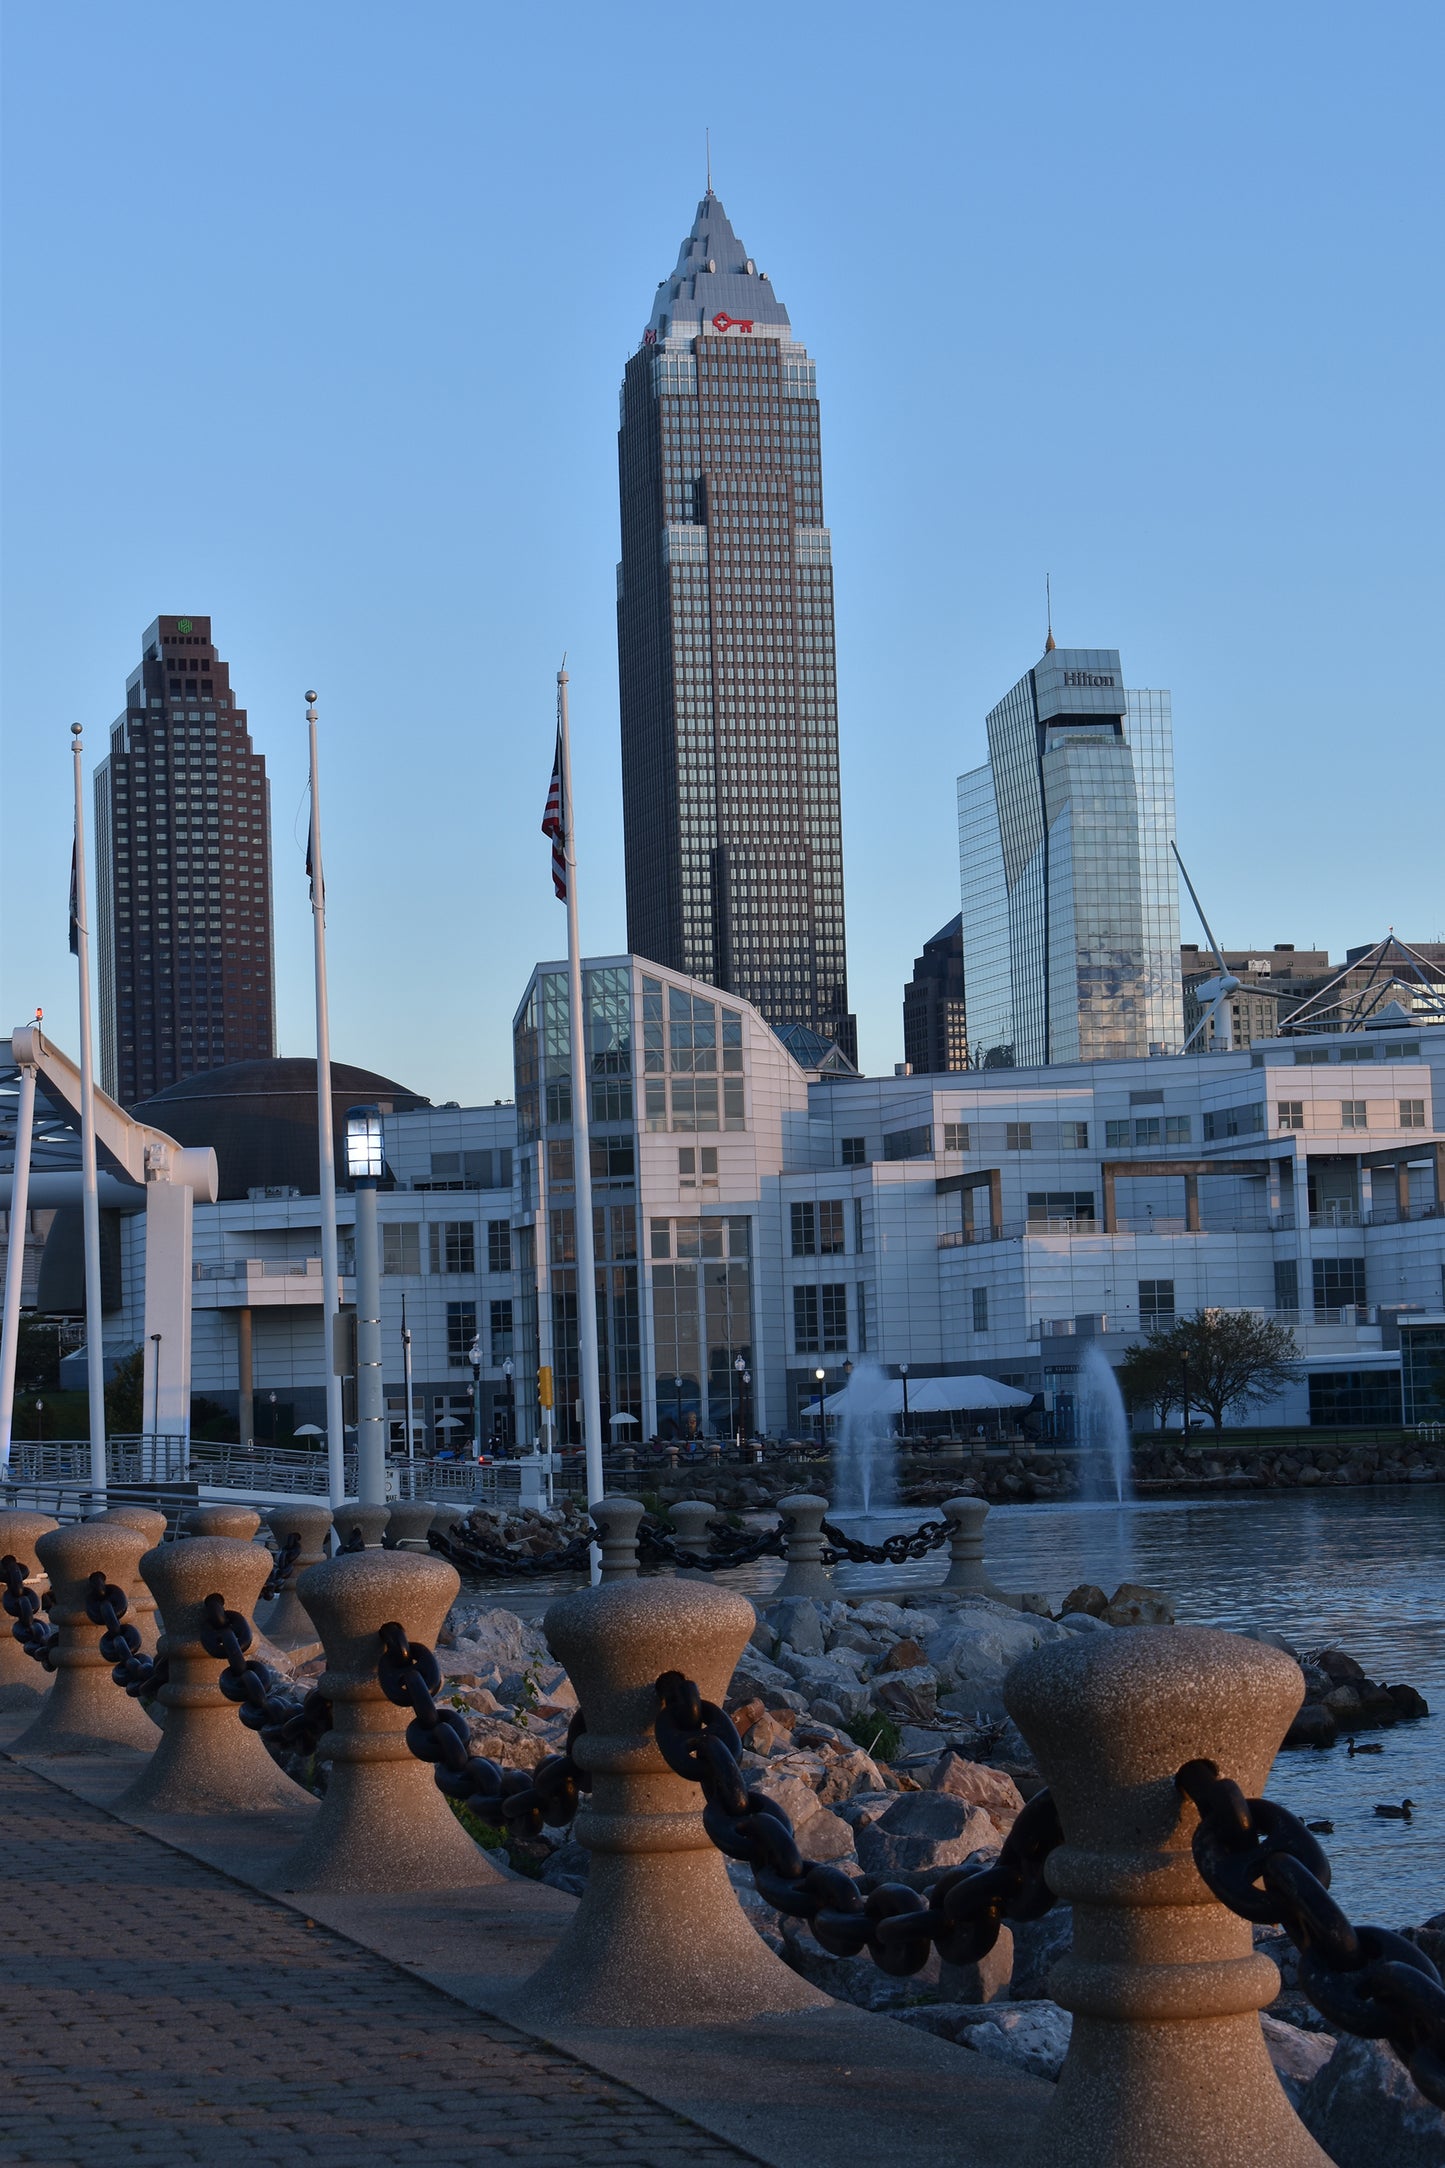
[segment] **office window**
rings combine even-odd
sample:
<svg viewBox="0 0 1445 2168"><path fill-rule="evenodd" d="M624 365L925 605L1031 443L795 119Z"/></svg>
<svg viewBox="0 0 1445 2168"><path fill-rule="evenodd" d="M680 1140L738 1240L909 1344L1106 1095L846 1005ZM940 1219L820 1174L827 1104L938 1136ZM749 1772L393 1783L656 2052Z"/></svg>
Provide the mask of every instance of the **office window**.
<svg viewBox="0 0 1445 2168"><path fill-rule="evenodd" d="M1290 1311L1298 1310L1299 1300L1298 1262L1293 1258L1274 1261L1274 1289L1276 1309Z"/></svg>
<svg viewBox="0 0 1445 2168"><path fill-rule="evenodd" d="M1087 1121L1066 1121L1061 1124L1061 1147L1066 1150L1077 1150L1086 1151L1089 1147L1089 1129Z"/></svg>
<svg viewBox="0 0 1445 2168"><path fill-rule="evenodd" d="M943 1149L947 1152L967 1153L972 1149L970 1139L970 1124L953 1122L943 1124Z"/></svg>
<svg viewBox="0 0 1445 2168"><path fill-rule="evenodd" d="M885 1135L883 1141L885 1161L899 1161L931 1156L933 1150L931 1125L920 1125Z"/></svg>
<svg viewBox="0 0 1445 2168"><path fill-rule="evenodd" d="M1364 1305L1366 1301L1365 1261L1363 1257L1337 1257L1313 1259L1313 1297L1316 1308L1335 1309L1353 1305Z"/></svg>
<svg viewBox="0 0 1445 2168"><path fill-rule="evenodd" d="M592 1119L598 1123L631 1121L633 1108L631 1082L626 1080L608 1079L592 1083Z"/></svg>
<svg viewBox="0 0 1445 2168"><path fill-rule="evenodd" d="M1106 1149L1128 1148L1130 1141L1130 1123L1126 1120L1111 1120L1106 1123Z"/></svg>
<svg viewBox="0 0 1445 2168"><path fill-rule="evenodd" d="M574 1166L573 1145L571 1139L551 1139L548 1144L548 1182L553 1185L571 1185L574 1181Z"/></svg>
<svg viewBox="0 0 1445 2168"><path fill-rule="evenodd" d="M513 1318L513 1307L510 1299L497 1299L490 1302L490 1330L491 1362L495 1367L514 1354Z"/></svg>
<svg viewBox="0 0 1445 2168"><path fill-rule="evenodd" d="M1192 1121L1190 1116L1167 1116L1165 1122L1165 1141L1169 1144L1189 1144L1192 1140Z"/></svg>
<svg viewBox="0 0 1445 2168"><path fill-rule="evenodd" d="M823 1352L845 1352L848 1346L847 1293L846 1283L825 1283L819 1290L821 1301L821 1342Z"/></svg>
<svg viewBox="0 0 1445 2168"><path fill-rule="evenodd" d="M869 1345L867 1315L867 1290L864 1283L859 1283L856 1290L856 1344L859 1352L866 1352Z"/></svg>
<svg viewBox="0 0 1445 2168"><path fill-rule="evenodd" d="M1092 1192L1061 1191L1057 1192L1032 1192L1027 1194L1027 1217L1030 1221L1057 1220L1093 1223L1095 1219L1095 1198Z"/></svg>
<svg viewBox="0 0 1445 2168"><path fill-rule="evenodd" d="M652 1258L664 1260L671 1258L671 1220L664 1218L655 1218L650 1221L650 1253Z"/></svg>
<svg viewBox="0 0 1445 2168"><path fill-rule="evenodd" d="M818 1204L818 1248L820 1255L842 1254L846 1248L844 1225L844 1209L842 1200L825 1200Z"/></svg>
<svg viewBox="0 0 1445 2168"><path fill-rule="evenodd" d="M989 1290L987 1286L976 1286L971 1290L972 1322L974 1332L984 1332L988 1330L989 1318Z"/></svg>
<svg viewBox="0 0 1445 2168"><path fill-rule="evenodd" d="M811 1202L795 1203L790 1206L791 1251L794 1256L810 1256L817 1253L817 1218L815 1205Z"/></svg>
<svg viewBox="0 0 1445 2168"><path fill-rule="evenodd" d="M864 1227L863 1202L861 1198L854 1198L853 1203L854 1231L854 1248L856 1253L861 1254L864 1247Z"/></svg>
<svg viewBox="0 0 1445 2168"><path fill-rule="evenodd" d="M1032 1124L1026 1120L1006 1123L1006 1148L1010 1151L1032 1151Z"/></svg>
<svg viewBox="0 0 1445 2168"><path fill-rule="evenodd" d="M1163 1140L1163 1116L1158 1116L1136 1118L1133 1122L1133 1142L1135 1146L1148 1146L1160 1144Z"/></svg>
<svg viewBox="0 0 1445 2168"><path fill-rule="evenodd" d="M1138 1282L1138 1299L1141 1328L1150 1331L1165 1328L1173 1323L1175 1315L1175 1282L1171 1279L1149 1279Z"/></svg>
<svg viewBox="0 0 1445 2168"><path fill-rule="evenodd" d="M696 1188L697 1158L696 1146L678 1149L679 1188Z"/></svg>
<svg viewBox="0 0 1445 2168"><path fill-rule="evenodd" d="M1341 1116L1341 1128L1349 1130L1362 1130L1368 1128L1368 1109L1367 1102L1360 1100L1345 1100L1340 1102Z"/></svg>
<svg viewBox="0 0 1445 2168"><path fill-rule="evenodd" d="M382 1271L388 1275L419 1275L421 1271L420 1244L420 1224L415 1222L383 1223L382 1232L383 1254Z"/></svg>
<svg viewBox="0 0 1445 2168"><path fill-rule="evenodd" d="M1399 1126L1403 1129L1424 1129L1426 1125L1425 1102L1423 1098L1409 1098L1399 1100Z"/></svg>
<svg viewBox="0 0 1445 2168"><path fill-rule="evenodd" d="M700 1147L699 1152L701 1186L719 1188L718 1152L716 1147Z"/></svg>
<svg viewBox="0 0 1445 2168"><path fill-rule="evenodd" d="M1304 1103L1296 1099L1277 1102L1277 1124L1282 1131L1303 1131L1305 1126Z"/></svg>
<svg viewBox="0 0 1445 2168"><path fill-rule="evenodd" d="M512 1268L511 1229L507 1221L490 1220L487 1224L487 1270L494 1274L510 1272Z"/></svg>
<svg viewBox="0 0 1445 2168"><path fill-rule="evenodd" d="M1265 1128L1263 1104L1253 1102L1204 1114L1204 1136L1206 1141L1214 1141L1257 1132Z"/></svg>
<svg viewBox="0 0 1445 2168"><path fill-rule="evenodd" d="M447 1360L449 1367L467 1366L469 1360L470 1350L477 1337L477 1305L473 1300L448 1301L446 1306Z"/></svg>
<svg viewBox="0 0 1445 2168"><path fill-rule="evenodd" d="M795 1351L799 1353L819 1352L819 1290L814 1286L796 1286L793 1291L794 1339Z"/></svg>
<svg viewBox="0 0 1445 2168"><path fill-rule="evenodd" d="M590 1140L589 1159L593 1180L628 1180L634 1176L634 1149L632 1138L595 1137Z"/></svg>
<svg viewBox="0 0 1445 2168"><path fill-rule="evenodd" d="M845 1137L840 1140L841 1164L846 1167L866 1164L866 1141L864 1137Z"/></svg>
<svg viewBox="0 0 1445 2168"><path fill-rule="evenodd" d="M476 1231L472 1222L432 1222L431 1231L431 1268L434 1273L451 1274L476 1272Z"/></svg>

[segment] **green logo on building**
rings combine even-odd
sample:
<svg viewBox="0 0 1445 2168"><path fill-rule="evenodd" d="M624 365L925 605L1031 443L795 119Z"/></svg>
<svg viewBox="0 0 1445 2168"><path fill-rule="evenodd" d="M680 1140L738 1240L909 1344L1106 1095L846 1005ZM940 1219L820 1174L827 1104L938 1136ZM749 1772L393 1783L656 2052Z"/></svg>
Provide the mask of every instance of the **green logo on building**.
<svg viewBox="0 0 1445 2168"><path fill-rule="evenodd" d="M193 620L186 618L178 618L176 625L177 633L190 633L193 629Z"/></svg>

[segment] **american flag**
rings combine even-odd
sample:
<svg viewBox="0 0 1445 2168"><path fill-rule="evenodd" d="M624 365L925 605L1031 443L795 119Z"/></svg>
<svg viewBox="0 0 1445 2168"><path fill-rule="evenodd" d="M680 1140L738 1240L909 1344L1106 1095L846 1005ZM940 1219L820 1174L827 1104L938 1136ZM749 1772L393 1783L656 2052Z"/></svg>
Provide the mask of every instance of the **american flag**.
<svg viewBox="0 0 1445 2168"><path fill-rule="evenodd" d="M552 874L556 898L565 902L567 898L567 884L563 806L563 760L561 730L559 725L555 757L541 829L552 840Z"/></svg>

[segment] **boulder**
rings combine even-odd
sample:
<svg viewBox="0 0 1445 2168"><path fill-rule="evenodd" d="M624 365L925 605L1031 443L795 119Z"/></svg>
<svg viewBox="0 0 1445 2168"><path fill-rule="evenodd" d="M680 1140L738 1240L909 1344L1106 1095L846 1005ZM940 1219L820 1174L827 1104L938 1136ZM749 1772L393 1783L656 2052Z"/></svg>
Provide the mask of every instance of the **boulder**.
<svg viewBox="0 0 1445 2168"><path fill-rule="evenodd" d="M869 1826L880 1819L894 1803L896 1795L886 1790L857 1792L850 1798L839 1803L835 1811L838 1817L856 1831Z"/></svg>
<svg viewBox="0 0 1445 2168"><path fill-rule="evenodd" d="M938 1986L940 1995L947 2001L974 2006L991 2003L1009 1996L1013 1971L1013 1934L1008 1926L1001 1926L993 1948L976 1961L960 1964L943 1961L940 1966Z"/></svg>
<svg viewBox="0 0 1445 2168"><path fill-rule="evenodd" d="M727 1695L728 1704L758 1698L766 1700L769 1689L790 1689L793 1685L791 1674L749 1646L744 1651L734 1671Z"/></svg>
<svg viewBox="0 0 1445 2168"><path fill-rule="evenodd" d="M882 1789L882 1772L863 1748L853 1748L851 1752L825 1756L823 1780L815 1789L823 1806L830 1807L842 1804L860 1793L873 1795Z"/></svg>
<svg viewBox="0 0 1445 2168"><path fill-rule="evenodd" d="M804 1824L821 1811L817 1795L810 1785L794 1772L782 1769L769 1768L756 1772L749 1772L751 1782L750 1787L769 1799L786 1813L792 1823L795 1835L800 1835Z"/></svg>
<svg viewBox="0 0 1445 2168"><path fill-rule="evenodd" d="M1338 2168L1379 2168L1382 2161L1391 2168L1438 2168L1445 2157L1445 2112L1424 2099L1396 2054L1381 2041L1343 2036L1326 2064L1303 2090L1297 2107L1301 2120Z"/></svg>
<svg viewBox="0 0 1445 2168"><path fill-rule="evenodd" d="M1060 1618L1059 1623L1074 1634L1106 1633L1111 1630L1103 1618L1086 1611L1074 1611Z"/></svg>
<svg viewBox="0 0 1445 2168"><path fill-rule="evenodd" d="M1327 1747L1333 1744L1339 1731L1334 1713L1322 1703L1306 1702L1300 1709L1293 1720L1283 1742L1283 1747Z"/></svg>
<svg viewBox="0 0 1445 2168"><path fill-rule="evenodd" d="M779 1644L785 1643L800 1655L822 1656L825 1649L825 1638L819 1605L805 1598L794 1598L780 1601L765 1608L762 1615L774 1633Z"/></svg>
<svg viewBox="0 0 1445 2168"><path fill-rule="evenodd" d="M1143 1585L1125 1582L1118 1587L1102 1615L1106 1623L1112 1626L1171 1625L1175 1623L1175 1608L1172 1600L1160 1591Z"/></svg>
<svg viewBox="0 0 1445 2168"><path fill-rule="evenodd" d="M950 1747L942 1756L929 1779L930 1788L965 1800L986 1810L997 1827L1006 1831L1024 1804L1021 1794L1010 1776L987 1765L971 1761Z"/></svg>
<svg viewBox="0 0 1445 2168"><path fill-rule="evenodd" d="M823 1657L791 1657L788 1682L799 1691L802 1706L806 1708L818 1701L826 1701L839 1710L845 1723L868 1712L873 1696L852 1672Z"/></svg>
<svg viewBox="0 0 1445 2168"><path fill-rule="evenodd" d="M878 1668L882 1672L902 1671L924 1665L926 1661L925 1652L917 1640L908 1636L896 1641L887 1652Z"/></svg>
<svg viewBox="0 0 1445 2168"><path fill-rule="evenodd" d="M1031 2002L1047 1999L1052 1965L1072 1948L1073 1907L1066 1904L1056 1904L1038 1920L1019 1923L1013 1929L1013 1973L1010 1993L1014 2000Z"/></svg>
<svg viewBox="0 0 1445 2168"><path fill-rule="evenodd" d="M901 1670L885 1672L874 1681L873 1696L876 1705L900 1722L929 1724L936 1714L940 1676L931 1665L919 1664Z"/></svg>
<svg viewBox="0 0 1445 2168"><path fill-rule="evenodd" d="M882 1971L866 1953L852 1958L834 1957L819 1946L800 1920L782 1919L782 1952L788 1965L835 2000L892 2016L912 2007L935 1992L939 1968L938 1954L934 1951L920 1973L904 1977L892 1976Z"/></svg>
<svg viewBox="0 0 1445 2168"><path fill-rule="evenodd" d="M1272 2064L1291 2105L1298 2109L1304 2091L1332 2056L1336 2043L1332 2034L1318 2031L1306 2031L1261 2012L1261 2025Z"/></svg>
<svg viewBox="0 0 1445 2168"><path fill-rule="evenodd" d="M840 1864L853 1858L857 1836L851 1826L826 1807L820 1807L795 1833L798 1848L806 1860L819 1863Z"/></svg>
<svg viewBox="0 0 1445 2168"><path fill-rule="evenodd" d="M979 1851L996 1853L1001 1842L992 1822L982 1809L965 1800L932 1790L899 1794L881 1818L858 1831L857 1847L860 1864L866 1873L884 1880L932 1872L961 1863Z"/></svg>
<svg viewBox="0 0 1445 2168"><path fill-rule="evenodd" d="M540 1878L547 1885L571 1895L580 1897L586 1889L590 1867L591 1852L577 1841L569 1841L553 1851L542 1866Z"/></svg>
<svg viewBox="0 0 1445 2168"><path fill-rule="evenodd" d="M971 2028L964 2037L964 2044L983 2054L989 2055L1042 2078L1056 2081L1068 2050L1072 2021L1068 2012L1048 2001L1035 2003L988 2003L989 2023Z"/></svg>
<svg viewBox="0 0 1445 2168"><path fill-rule="evenodd" d="M1090 1615L1101 1620L1109 1600L1104 1590L1095 1584L1084 1583L1077 1586L1064 1597L1061 1607L1061 1613Z"/></svg>
<svg viewBox="0 0 1445 2168"><path fill-rule="evenodd" d="M828 1642L829 1648L851 1648L871 1661L875 1661L887 1653L888 1642L864 1626L850 1620L830 1631Z"/></svg>
<svg viewBox="0 0 1445 2168"><path fill-rule="evenodd" d="M1394 1684L1383 1689L1389 1696L1399 1717L1408 1720L1429 1716L1429 1708L1425 1697L1412 1686L1405 1684Z"/></svg>
<svg viewBox="0 0 1445 2168"><path fill-rule="evenodd" d="M1365 1676L1363 1669L1358 1662L1339 1649L1332 1646L1320 1651L1314 1660L1317 1667L1337 1682L1348 1680L1362 1680Z"/></svg>

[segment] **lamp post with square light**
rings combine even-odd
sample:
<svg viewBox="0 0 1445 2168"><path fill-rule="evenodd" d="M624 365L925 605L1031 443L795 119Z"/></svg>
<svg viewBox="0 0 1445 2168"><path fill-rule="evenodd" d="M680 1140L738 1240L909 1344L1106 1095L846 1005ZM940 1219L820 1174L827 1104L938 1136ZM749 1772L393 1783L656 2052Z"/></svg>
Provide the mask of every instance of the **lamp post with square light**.
<svg viewBox="0 0 1445 2168"><path fill-rule="evenodd" d="M821 1450L826 1450L826 1434L824 1404L824 1388L826 1377L825 1369L819 1365L814 1372L817 1395L818 1441Z"/></svg>
<svg viewBox="0 0 1445 2168"><path fill-rule="evenodd" d="M381 1268L377 1192L384 1168L382 1120L378 1106L352 1106L346 1114L347 1169L356 1202L355 1249L357 1343L358 1501L369 1506L386 1503L386 1428L382 1364L381 1303Z"/></svg>

